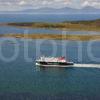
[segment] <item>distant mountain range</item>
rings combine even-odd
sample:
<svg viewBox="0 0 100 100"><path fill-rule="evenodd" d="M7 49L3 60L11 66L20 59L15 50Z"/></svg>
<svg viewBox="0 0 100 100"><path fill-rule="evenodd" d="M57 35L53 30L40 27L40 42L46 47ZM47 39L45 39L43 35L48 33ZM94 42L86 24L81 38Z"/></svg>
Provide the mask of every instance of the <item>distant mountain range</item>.
<svg viewBox="0 0 100 100"><path fill-rule="evenodd" d="M98 9L88 6L85 7L81 9L67 8L69 7L67 7L59 9L52 8L48 8L34 9L28 9L21 11L16 11L2 12L3 13L46 13L49 14L47 13L53 14L57 14L62 13L67 14L71 14L76 13L74 14L80 13L78 14L85 13L98 13L96 14L100 13L100 9Z"/></svg>

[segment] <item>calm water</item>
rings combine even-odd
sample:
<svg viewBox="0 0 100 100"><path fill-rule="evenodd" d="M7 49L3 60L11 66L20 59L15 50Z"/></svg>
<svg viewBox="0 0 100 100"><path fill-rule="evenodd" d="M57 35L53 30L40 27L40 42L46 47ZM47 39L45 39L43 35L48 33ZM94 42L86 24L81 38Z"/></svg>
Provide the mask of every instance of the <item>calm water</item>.
<svg viewBox="0 0 100 100"><path fill-rule="evenodd" d="M0 22L33 22L31 21L35 22L33 21L38 22L45 22L43 21L48 22L61 22L65 21L80 20L88 20L99 19L100 18L100 14L56 14L58 15L54 14L0 14Z"/></svg>
<svg viewBox="0 0 100 100"><path fill-rule="evenodd" d="M92 41L88 42L88 41L83 42L77 41L63 41L41 40L33 40L15 39L15 40L7 38L1 38L0 41L0 100L99 100L100 98L99 94L100 92L100 71L99 67L95 68L96 64L100 64L100 41ZM66 56L69 60L74 62L77 64L93 64L93 65L89 67L95 67L93 68L87 68L87 66L80 66L80 68L76 68L79 66L77 66L74 68L40 68L35 66L35 61L37 57L42 56L40 55L53 56ZM77 16L70 16L70 17L63 16L59 16L55 19L56 18L45 15L47 16L42 16L35 17L27 15L28 16L22 16L22 15L15 17L15 15L11 15L7 16L5 15L1 15L0 18L0 22L23 21L52 21L56 21L55 22L68 20L68 18L71 20L76 19L86 18L85 15L81 17ZM63 31L59 30L35 29L29 29L9 27L0 27L0 34L15 33L22 33L26 32L31 33L49 33L53 34L54 33L59 34ZM67 34L99 34L99 32L75 31L67 31ZM8 58L7 60L11 60L10 59L15 53L15 47L16 47L18 51L17 52L16 59L12 59L14 60L10 62L5 62L3 57L1 56ZM99 18L99 15L94 15L95 17L89 15L87 15L91 17L86 17L92 19ZM91 57L89 53L90 51L95 58L97 58L97 60ZM25 59L27 58L27 55L29 59ZM62 33L65 34L65 32ZM89 47L90 44L90 49ZM53 53L54 50L54 55Z"/></svg>
<svg viewBox="0 0 100 100"><path fill-rule="evenodd" d="M18 99L21 100L26 100L25 97L32 98L40 98L40 100L50 98L50 100L58 100L58 96L61 100L65 100L65 98L69 98L69 100L78 100L76 99L82 100L86 99L87 100L95 100L99 98L100 86L100 69L98 68L43 68L44 69L35 66L35 59L39 56L42 54L49 56L52 54L53 50L52 41L50 40L45 40L44 42L41 40L27 40L17 39L15 44L11 41L13 40L11 38L10 41L7 41L2 44L2 53L4 56L9 58L13 55L14 51L14 45L17 45L19 49L18 55L14 61L8 63L8 62L3 61L3 60L0 55L0 92L3 98L5 98L5 95L9 97L9 98L13 98L23 96L21 97L25 99ZM89 42L82 42L82 46L83 50L82 53L83 57L81 61L78 58L78 49L77 42L71 41L55 41L57 49L55 56L59 56L64 55L71 59L68 60L74 61L76 63L87 63L92 64L93 62L95 67L95 64L100 63L92 60L88 55L87 50L87 46ZM97 41L93 43L92 49L93 55L97 56L95 57L100 57L100 52L99 54L100 46L100 42L98 41ZM24 52L27 53L26 48L27 50L26 45L24 48L24 42L28 42L28 55L30 59L31 60L27 61L24 56ZM41 54L36 50L36 45L40 46L39 45L41 42ZM62 52L63 45L65 45L65 51L67 51L62 53ZM1 41L0 41L1 44L3 42Z"/></svg>
<svg viewBox="0 0 100 100"><path fill-rule="evenodd" d="M49 34L47 33L52 34L100 34L100 32L90 31L77 31L65 30L67 31L63 30L59 30L47 29L38 29L24 28L20 28L5 26L0 26L0 34L6 34L13 33L17 33L21 34L19 33L26 34L31 34L38 33L36 34L40 33L38 34L44 34L42 33Z"/></svg>

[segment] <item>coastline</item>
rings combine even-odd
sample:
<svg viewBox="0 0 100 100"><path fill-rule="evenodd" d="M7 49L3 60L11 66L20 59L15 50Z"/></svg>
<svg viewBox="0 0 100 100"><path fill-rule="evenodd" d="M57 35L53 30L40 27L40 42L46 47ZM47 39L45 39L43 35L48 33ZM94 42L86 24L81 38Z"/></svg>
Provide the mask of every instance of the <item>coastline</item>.
<svg viewBox="0 0 100 100"><path fill-rule="evenodd" d="M100 19L96 19L98 20L94 20L82 21L68 21L56 23L51 22L53 23L49 22L18 22L14 23L16 22L6 23L2 25L15 27L24 28L33 28L34 29L35 28L40 29L38 28L50 29L54 29L65 30L69 30L73 31L77 30L82 31L100 31Z"/></svg>
<svg viewBox="0 0 100 100"><path fill-rule="evenodd" d="M6 38L10 37L11 38L18 38L31 39L44 39L57 40L66 40L79 41L87 41L96 40L100 40L100 35L72 35L74 34L69 35L55 34L0 34L0 38L5 37Z"/></svg>

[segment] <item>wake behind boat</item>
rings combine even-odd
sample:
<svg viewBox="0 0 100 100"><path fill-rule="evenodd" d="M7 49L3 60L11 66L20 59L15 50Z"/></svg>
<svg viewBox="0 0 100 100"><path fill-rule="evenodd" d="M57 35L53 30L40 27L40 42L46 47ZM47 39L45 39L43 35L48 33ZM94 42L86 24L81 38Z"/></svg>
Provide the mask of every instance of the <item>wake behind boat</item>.
<svg viewBox="0 0 100 100"><path fill-rule="evenodd" d="M37 61L36 59L36 64L37 66L46 67L68 67L74 65L74 63L72 62L67 61L65 58L66 57L40 57Z"/></svg>

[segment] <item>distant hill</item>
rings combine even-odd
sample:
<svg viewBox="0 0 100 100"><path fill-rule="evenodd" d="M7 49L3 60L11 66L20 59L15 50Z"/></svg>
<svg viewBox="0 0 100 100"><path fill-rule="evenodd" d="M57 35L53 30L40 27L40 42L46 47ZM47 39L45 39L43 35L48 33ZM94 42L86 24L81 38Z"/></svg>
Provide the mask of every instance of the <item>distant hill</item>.
<svg viewBox="0 0 100 100"><path fill-rule="evenodd" d="M57 9L51 8L47 8L35 9L28 9L21 12L33 12L46 13L63 13L61 12L65 13L66 11L66 13L72 11L76 11L76 9L74 9L66 7L66 8Z"/></svg>
<svg viewBox="0 0 100 100"><path fill-rule="evenodd" d="M81 9L76 9L67 7L58 9L51 8L47 8L35 9L28 9L20 12L29 13L68 13L66 14L75 13L100 13L100 9L98 9L88 6L85 7Z"/></svg>
<svg viewBox="0 0 100 100"><path fill-rule="evenodd" d="M34 9L28 9L20 11L15 11L9 12L11 11L7 12L1 12L4 13L50 13L51 15L51 13L55 14L59 13L70 14L76 13L74 14L88 13L98 13L96 14L100 13L100 9L98 9L88 6L85 7L81 9L76 9L67 7L58 9L52 8L48 8Z"/></svg>

